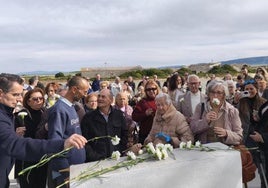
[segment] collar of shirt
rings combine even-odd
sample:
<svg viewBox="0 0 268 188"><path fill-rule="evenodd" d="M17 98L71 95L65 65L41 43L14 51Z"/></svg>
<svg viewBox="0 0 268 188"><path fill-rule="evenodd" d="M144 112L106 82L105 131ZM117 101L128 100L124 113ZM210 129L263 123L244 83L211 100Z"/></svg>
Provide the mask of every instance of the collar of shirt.
<svg viewBox="0 0 268 188"><path fill-rule="evenodd" d="M192 96L196 96L200 95L200 91L196 92L198 93L194 93L190 92L190 93Z"/></svg>
<svg viewBox="0 0 268 188"><path fill-rule="evenodd" d="M110 107L108 114L107 115L99 110L99 111L104 118L105 118L106 122L108 122L109 114L111 113L111 109Z"/></svg>
<svg viewBox="0 0 268 188"><path fill-rule="evenodd" d="M69 106L72 107L70 106L74 106L74 104L70 102L70 101L63 97L62 97L58 100L60 100L65 103Z"/></svg>

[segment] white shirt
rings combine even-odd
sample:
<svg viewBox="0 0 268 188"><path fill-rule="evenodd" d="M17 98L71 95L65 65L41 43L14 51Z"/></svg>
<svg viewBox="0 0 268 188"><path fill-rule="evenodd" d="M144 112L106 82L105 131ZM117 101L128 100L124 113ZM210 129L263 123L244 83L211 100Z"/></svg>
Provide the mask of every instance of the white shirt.
<svg viewBox="0 0 268 188"><path fill-rule="evenodd" d="M191 101L192 113L194 114L196 106L201 102L200 99L201 101L200 92L199 90L198 92L194 94L194 93L191 92L190 95L191 93Z"/></svg>

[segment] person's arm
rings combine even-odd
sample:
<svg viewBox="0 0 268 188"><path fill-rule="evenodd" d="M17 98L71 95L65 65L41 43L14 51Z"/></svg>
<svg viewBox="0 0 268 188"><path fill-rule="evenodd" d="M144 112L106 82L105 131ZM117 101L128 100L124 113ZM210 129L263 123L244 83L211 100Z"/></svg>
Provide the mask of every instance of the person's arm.
<svg viewBox="0 0 268 188"><path fill-rule="evenodd" d="M145 112L145 110L143 106L144 106L144 102L143 99L137 103L136 106L133 111L132 115L132 119L137 122L140 122L144 120L148 117Z"/></svg>
<svg viewBox="0 0 268 188"><path fill-rule="evenodd" d="M207 114L206 111L204 111L202 116L200 120L201 110L201 103L199 103L196 108L195 112L192 117L192 119L190 123L190 127L192 131L193 135L203 133L205 131L209 128L209 121L206 117Z"/></svg>
<svg viewBox="0 0 268 188"><path fill-rule="evenodd" d="M239 144L241 143L243 136L243 131L241 121L240 119L238 110L235 108L233 109L228 111L228 113L231 113L228 115L229 119L230 120L228 120L230 128L226 127L225 128L227 136L222 139L224 139L224 143L229 144L235 144L233 145Z"/></svg>
<svg viewBox="0 0 268 188"><path fill-rule="evenodd" d="M182 142L186 142L190 141L194 142L194 137L189 125L188 124L184 116L180 113L179 115L178 113L178 119L177 121L178 123L176 127L176 132L177 136L175 137L171 137L172 141L174 147L179 147L179 144Z"/></svg>
<svg viewBox="0 0 268 188"><path fill-rule="evenodd" d="M49 113L48 124L48 139L53 140L60 140L65 139L64 134L66 128L66 124L67 120L66 119L67 117L63 114L58 111L54 110L56 111L52 111ZM54 159L50 162L52 169L56 171L68 168L70 166L67 158L68 156L68 154L67 153L67 157Z"/></svg>

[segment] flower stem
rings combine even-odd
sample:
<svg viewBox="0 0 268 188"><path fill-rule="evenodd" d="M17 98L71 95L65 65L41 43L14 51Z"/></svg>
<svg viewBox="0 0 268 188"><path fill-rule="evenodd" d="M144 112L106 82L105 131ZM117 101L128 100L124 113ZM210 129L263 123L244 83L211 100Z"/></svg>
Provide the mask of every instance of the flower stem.
<svg viewBox="0 0 268 188"><path fill-rule="evenodd" d="M35 164L26 168L22 170L18 173L19 176L25 174L26 172L30 173L32 169L37 168L44 165L50 161L54 158L61 157L68 153L68 152L75 147L72 146L70 147L65 149L57 153L52 155L49 157L46 156L48 155L44 155L37 164ZM91 139L87 140L87 142L91 142L99 139L108 138L113 138L112 136L106 135L108 136L103 136L95 137Z"/></svg>

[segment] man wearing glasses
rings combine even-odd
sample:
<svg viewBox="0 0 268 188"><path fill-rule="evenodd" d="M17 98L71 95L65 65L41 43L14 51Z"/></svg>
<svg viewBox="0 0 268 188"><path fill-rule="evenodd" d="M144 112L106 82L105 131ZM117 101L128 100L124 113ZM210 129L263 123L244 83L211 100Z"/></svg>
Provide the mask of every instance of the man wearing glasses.
<svg viewBox="0 0 268 188"><path fill-rule="evenodd" d="M64 141L63 139L53 140L40 140L36 139L24 138L19 136L15 133L14 122L14 117L13 112L18 102L22 102L23 85L23 81L18 75L3 73L0 76L0 168L0 188L9 188L9 183L8 176L13 166L15 159L37 161L45 154L55 153L59 152L65 148L70 148L68 147L74 146L77 148L82 148L85 144L87 142L85 138L77 134L71 136Z"/></svg>
<svg viewBox="0 0 268 188"><path fill-rule="evenodd" d="M180 112L184 115L188 123L190 123L191 122L191 118L193 115L195 111L196 106L201 102L204 102L206 97L206 95L200 92L199 87L200 89L201 83L200 79L197 75L193 74L188 76L187 84L188 84L189 91L186 92L186 94L182 95L179 96L178 103L177 107Z"/></svg>
<svg viewBox="0 0 268 188"><path fill-rule="evenodd" d="M76 133L82 135L80 125L79 118L75 108L75 103L79 101L86 95L89 88L89 84L87 80L83 78L78 76L74 76L69 80L68 85L68 90L64 97L62 97L49 109L48 116L48 139L56 140L60 139L64 139L68 137L72 134ZM67 157L62 158L58 158L51 161L49 165L49 173L48 177L50 186L54 187L63 183L65 179L69 176L68 170L62 170L64 169L68 169L70 165L75 164L80 164L85 162L85 149L76 150L78 149L73 149L68 153Z"/></svg>

